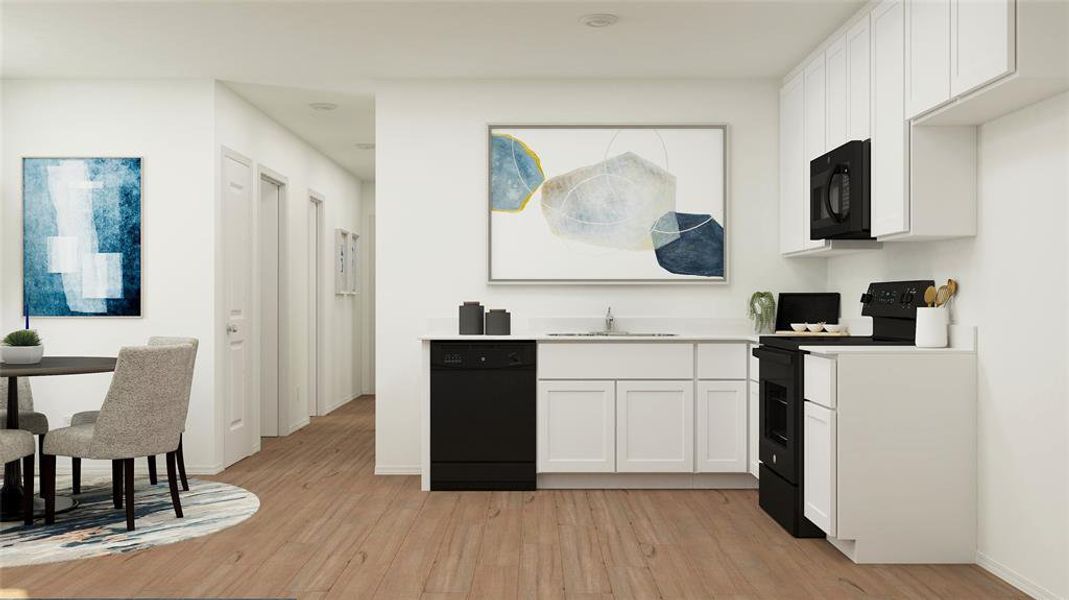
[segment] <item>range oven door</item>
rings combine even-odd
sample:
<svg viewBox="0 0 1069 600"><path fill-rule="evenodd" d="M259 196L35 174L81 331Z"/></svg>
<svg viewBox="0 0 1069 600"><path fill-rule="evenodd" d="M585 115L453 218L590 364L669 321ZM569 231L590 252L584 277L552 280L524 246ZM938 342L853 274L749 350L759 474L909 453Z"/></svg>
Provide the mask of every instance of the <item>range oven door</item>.
<svg viewBox="0 0 1069 600"><path fill-rule="evenodd" d="M801 457L800 432L802 403L800 386L801 374L801 357L798 353L761 346L753 350L753 355L759 359L759 457L762 463L792 484L798 484L800 480L799 465Z"/></svg>
<svg viewBox="0 0 1069 600"><path fill-rule="evenodd" d="M810 239L867 239L871 237L870 218L869 169L869 141L852 141L812 161L810 177L811 190L810 197Z"/></svg>

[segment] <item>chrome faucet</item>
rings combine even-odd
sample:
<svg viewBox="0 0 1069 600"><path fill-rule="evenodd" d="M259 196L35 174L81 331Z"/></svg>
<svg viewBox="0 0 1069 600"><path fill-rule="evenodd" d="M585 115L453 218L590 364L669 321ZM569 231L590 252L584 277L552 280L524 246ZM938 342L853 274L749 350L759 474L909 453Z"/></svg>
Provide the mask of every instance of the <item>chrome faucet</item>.
<svg viewBox="0 0 1069 600"><path fill-rule="evenodd" d="M613 332L615 325L615 319L613 315L611 306L609 306L605 317L605 332Z"/></svg>

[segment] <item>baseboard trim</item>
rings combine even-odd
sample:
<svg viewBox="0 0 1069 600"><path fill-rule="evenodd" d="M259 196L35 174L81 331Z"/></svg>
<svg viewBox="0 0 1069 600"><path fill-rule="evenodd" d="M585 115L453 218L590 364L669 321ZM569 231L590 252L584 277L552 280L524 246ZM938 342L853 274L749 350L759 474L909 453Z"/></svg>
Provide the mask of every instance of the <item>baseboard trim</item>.
<svg viewBox="0 0 1069 600"><path fill-rule="evenodd" d="M1034 582L1007 566L995 560L981 552L977 550L976 557L976 564L1014 587L1038 600L1066 600L1066 598L1057 596L1054 592Z"/></svg>
<svg viewBox="0 0 1069 600"><path fill-rule="evenodd" d="M397 466L375 465L374 475L420 475L422 471L421 466Z"/></svg>
<svg viewBox="0 0 1069 600"><path fill-rule="evenodd" d="M286 434L287 435L291 434L301 429L306 426L310 423L310 418L306 416L300 421L290 426L290 427Z"/></svg>
<svg viewBox="0 0 1069 600"><path fill-rule="evenodd" d="M537 475L537 488L542 489L756 489L758 480L748 473L692 474L688 473L546 473Z"/></svg>

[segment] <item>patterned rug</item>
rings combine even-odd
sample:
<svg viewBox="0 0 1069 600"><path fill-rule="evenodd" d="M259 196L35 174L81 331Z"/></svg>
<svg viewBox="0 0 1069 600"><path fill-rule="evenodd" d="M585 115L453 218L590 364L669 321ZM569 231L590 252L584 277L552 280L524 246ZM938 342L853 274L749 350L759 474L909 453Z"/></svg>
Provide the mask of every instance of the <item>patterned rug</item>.
<svg viewBox="0 0 1069 600"><path fill-rule="evenodd" d="M189 492L179 492L185 518L177 519L174 513L165 477L157 486L139 478L135 488L136 531L126 531L125 510L113 508L110 479L83 485L83 493L77 496L80 506L68 512L57 514L54 525L45 526L39 518L32 527L24 527L20 521L0 524L0 568L73 560L108 554L130 552L211 534L237 524L251 517L259 508L259 497L245 489L224 483L191 479ZM69 477L65 484L61 477L57 484L57 492L70 491Z"/></svg>

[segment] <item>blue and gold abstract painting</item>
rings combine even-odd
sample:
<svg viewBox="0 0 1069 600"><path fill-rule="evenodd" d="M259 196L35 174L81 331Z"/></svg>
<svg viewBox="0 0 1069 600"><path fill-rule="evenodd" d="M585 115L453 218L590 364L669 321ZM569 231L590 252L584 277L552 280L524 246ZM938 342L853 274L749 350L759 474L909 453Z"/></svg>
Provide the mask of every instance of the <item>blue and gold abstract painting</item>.
<svg viewBox="0 0 1069 600"><path fill-rule="evenodd" d="M27 316L93 316L124 317L141 316L141 194L142 166L140 158L24 158L23 163L23 271L24 311Z"/></svg>
<svg viewBox="0 0 1069 600"><path fill-rule="evenodd" d="M726 281L725 215L726 211L726 130L724 126L558 127L490 127L490 281L587 281L656 282L665 281Z"/></svg>

